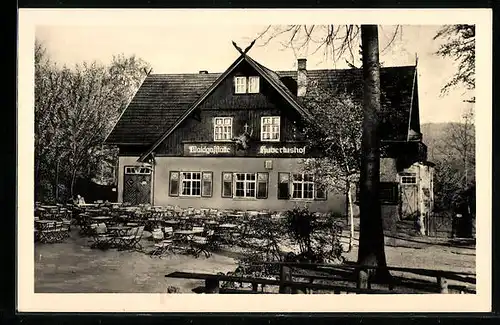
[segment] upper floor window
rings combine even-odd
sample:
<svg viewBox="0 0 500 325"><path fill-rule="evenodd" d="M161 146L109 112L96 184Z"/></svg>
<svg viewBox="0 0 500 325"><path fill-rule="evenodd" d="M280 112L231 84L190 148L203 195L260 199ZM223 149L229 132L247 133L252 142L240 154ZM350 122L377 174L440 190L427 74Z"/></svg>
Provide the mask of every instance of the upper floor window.
<svg viewBox="0 0 500 325"><path fill-rule="evenodd" d="M237 94L252 93L258 93L260 88L259 85L259 81L261 79L257 76L253 76L247 77L243 76L239 76L234 78L235 93Z"/></svg>
<svg viewBox="0 0 500 325"><path fill-rule="evenodd" d="M214 120L214 141L227 141L232 139L232 117L216 117Z"/></svg>
<svg viewBox="0 0 500 325"><path fill-rule="evenodd" d="M280 139L280 117L278 116L266 116L261 118L261 141L279 141Z"/></svg>
<svg viewBox="0 0 500 325"><path fill-rule="evenodd" d="M248 78L248 93L259 93L259 77L257 76L252 76Z"/></svg>

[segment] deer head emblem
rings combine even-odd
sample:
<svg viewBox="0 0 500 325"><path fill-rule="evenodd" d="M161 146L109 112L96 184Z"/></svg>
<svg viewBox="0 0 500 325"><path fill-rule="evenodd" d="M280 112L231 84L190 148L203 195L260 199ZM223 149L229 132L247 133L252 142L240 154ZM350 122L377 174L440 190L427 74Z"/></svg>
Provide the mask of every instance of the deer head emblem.
<svg viewBox="0 0 500 325"><path fill-rule="evenodd" d="M249 133L248 131L249 127L247 123L244 126L244 131L240 136L233 138L233 141L235 141L237 146L237 150L243 149L244 150L248 149L249 145L249 142L253 134L253 127Z"/></svg>

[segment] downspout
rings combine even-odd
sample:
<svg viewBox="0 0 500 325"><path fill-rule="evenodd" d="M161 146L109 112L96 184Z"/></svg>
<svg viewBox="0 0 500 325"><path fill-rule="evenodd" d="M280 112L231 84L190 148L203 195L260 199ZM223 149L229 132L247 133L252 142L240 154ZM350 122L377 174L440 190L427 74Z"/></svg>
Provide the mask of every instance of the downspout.
<svg viewBox="0 0 500 325"><path fill-rule="evenodd" d="M407 141L409 141L411 125L412 117L413 102L414 96L415 87L417 72L417 67L418 59L417 57L415 65L415 69L413 79L411 95L410 104L409 116L407 132Z"/></svg>

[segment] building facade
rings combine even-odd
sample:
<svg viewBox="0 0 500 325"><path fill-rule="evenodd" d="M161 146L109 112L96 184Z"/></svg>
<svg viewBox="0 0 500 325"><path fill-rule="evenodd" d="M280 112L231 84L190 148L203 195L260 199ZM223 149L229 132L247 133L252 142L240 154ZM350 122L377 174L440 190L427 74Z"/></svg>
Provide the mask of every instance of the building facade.
<svg viewBox="0 0 500 325"><path fill-rule="evenodd" d="M117 185L119 201L135 204L144 203L155 205L206 208L286 210L298 206L307 206L316 211L345 213L345 196L341 193L331 193L317 183L313 176L300 172L302 158L321 157L321 153L308 145L301 131L303 124L314 122L314 117L302 104L308 95L307 88L311 80L326 87L350 93L359 98L362 90L362 75L359 69L337 70L306 70L306 60L299 58L296 71L271 71L242 52L240 57L223 73L209 73L205 71L195 74L149 75L144 82L106 140L108 144L116 145L120 148ZM426 152L420 132L416 72L416 67L381 68L381 80L385 113L382 117L381 130L384 166L381 170L381 180L385 185L385 204L398 206L397 213L401 217L401 200L403 174L416 163L426 162Z"/></svg>

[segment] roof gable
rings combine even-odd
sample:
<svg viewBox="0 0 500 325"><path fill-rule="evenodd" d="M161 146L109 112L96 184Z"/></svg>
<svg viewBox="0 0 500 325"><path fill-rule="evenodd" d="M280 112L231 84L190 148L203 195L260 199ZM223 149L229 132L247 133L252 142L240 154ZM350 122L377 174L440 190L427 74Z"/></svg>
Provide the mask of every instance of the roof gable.
<svg viewBox="0 0 500 325"><path fill-rule="evenodd" d="M177 119L149 148L139 159L139 161L143 161L145 159L171 134L173 130L180 126L183 121L190 115L192 114L199 104L203 102L236 67L244 61L248 63L252 67L270 84L271 84L280 95L307 120L312 120L312 115L297 101L295 97L281 81L278 75L272 71L259 64L243 52L242 55L231 64L229 68L216 79L201 96L191 104L187 110L180 115Z"/></svg>

